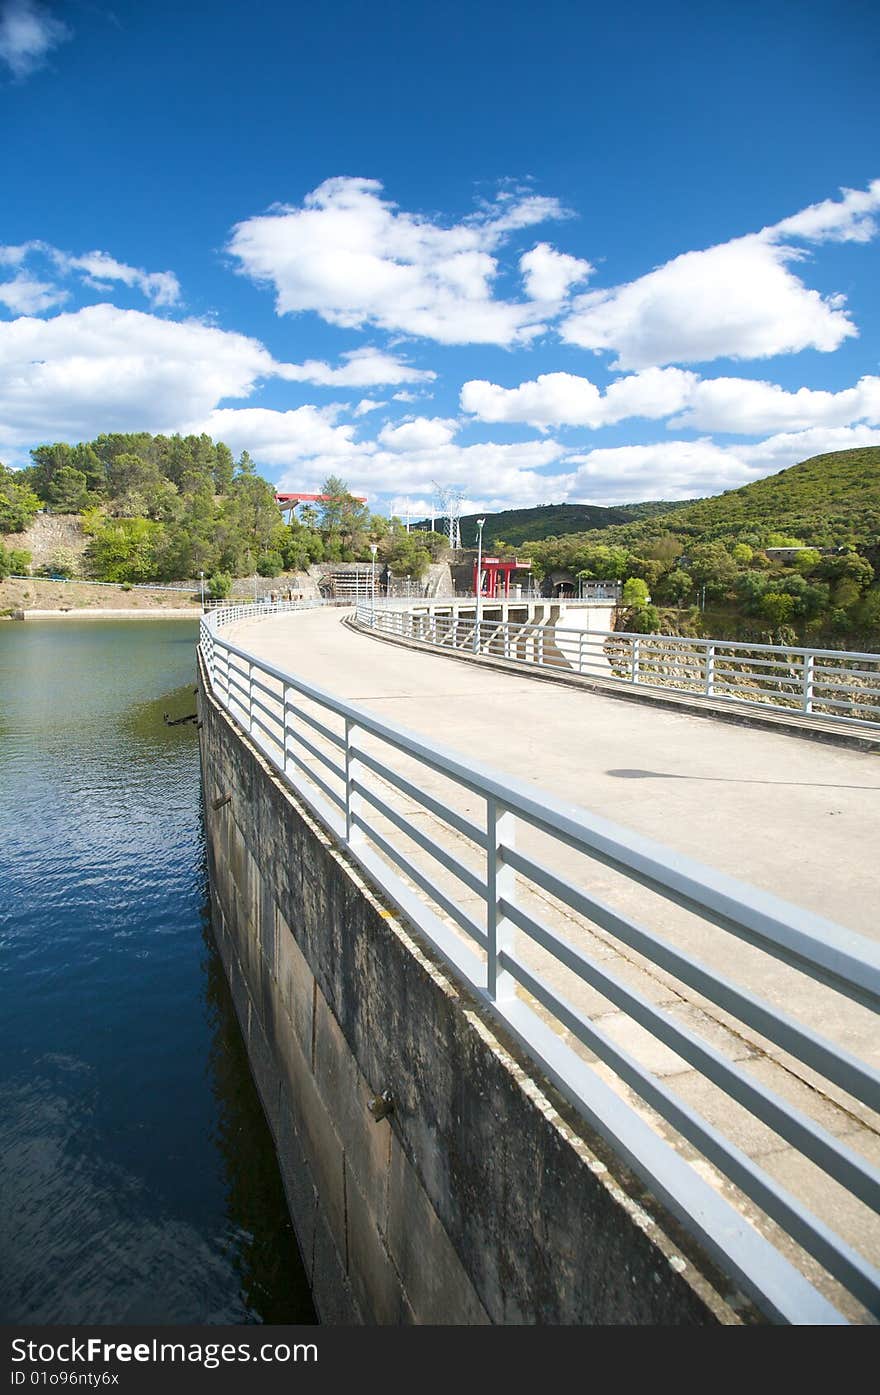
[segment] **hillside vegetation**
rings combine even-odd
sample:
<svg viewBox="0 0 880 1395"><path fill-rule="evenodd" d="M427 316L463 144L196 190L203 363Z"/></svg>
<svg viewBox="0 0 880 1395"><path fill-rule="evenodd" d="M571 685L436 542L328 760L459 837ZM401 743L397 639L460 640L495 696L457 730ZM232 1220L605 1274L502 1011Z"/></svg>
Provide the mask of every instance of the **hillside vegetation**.
<svg viewBox="0 0 880 1395"><path fill-rule="evenodd" d="M537 576L560 572L587 579L618 579L626 583L625 595L632 607L629 624L643 629L682 628L685 633L713 633L716 637L874 647L880 642L880 587L873 584L880 567L880 446L816 456L777 474L732 491L655 514L642 520L524 544L520 550L530 556ZM657 606L676 607L661 615ZM787 548L782 557L772 553Z"/></svg>
<svg viewBox="0 0 880 1395"><path fill-rule="evenodd" d="M53 576L80 577L115 583L191 581L204 574L214 595L226 595L233 577L258 573L267 577L300 572L316 561L370 561L375 543L379 562L392 568L395 575L421 576L446 543L437 535L406 531L400 523L369 513L342 481L331 477L323 485L324 502L316 509L304 509L290 525L283 523L271 484L259 476L246 451L235 461L227 445L204 436L153 436L148 433L112 433L72 446L62 442L33 449L31 466L15 472L0 464L0 576L37 570ZM76 522L67 532L57 525L61 518ZM47 537L55 538L47 553L41 542ZM28 547L29 538L41 541L40 547Z"/></svg>

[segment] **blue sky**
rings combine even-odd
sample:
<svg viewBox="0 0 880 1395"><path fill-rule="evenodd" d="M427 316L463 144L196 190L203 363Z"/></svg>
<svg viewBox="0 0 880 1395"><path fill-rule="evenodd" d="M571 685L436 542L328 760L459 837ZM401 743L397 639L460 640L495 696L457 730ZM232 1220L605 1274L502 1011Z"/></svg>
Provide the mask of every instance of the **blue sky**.
<svg viewBox="0 0 880 1395"><path fill-rule="evenodd" d="M377 507L427 513L435 481L461 487L469 507L497 508L572 500L603 503L695 496L737 486L822 451L880 442L880 157L876 90L880 21L874 3L685 3L406 4L166 3L0 0L0 164L4 194L0 236L0 459L20 466L40 441L89 439L103 430L210 431L287 488L309 490L335 472Z"/></svg>

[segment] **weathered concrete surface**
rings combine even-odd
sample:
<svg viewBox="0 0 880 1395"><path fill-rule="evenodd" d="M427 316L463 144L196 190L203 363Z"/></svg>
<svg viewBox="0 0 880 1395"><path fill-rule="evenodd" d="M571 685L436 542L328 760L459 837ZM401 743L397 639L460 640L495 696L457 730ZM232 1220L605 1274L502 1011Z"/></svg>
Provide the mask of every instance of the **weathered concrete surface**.
<svg viewBox="0 0 880 1395"><path fill-rule="evenodd" d="M262 757L204 692L200 697L203 773L215 927L259 1090L277 1143L287 1194L320 1314L325 1322L560 1323L708 1323L734 1321L748 1309L727 1305L692 1252L624 1171L612 1167L600 1141L561 1116L551 1093L532 1080L487 1024L478 1007L420 947L399 917L384 906L326 833L304 812ZM371 1093L392 1089L396 1109L390 1120L374 1123L366 1107Z"/></svg>
<svg viewBox="0 0 880 1395"><path fill-rule="evenodd" d="M875 849L880 835L880 768L875 754L793 740L789 735L712 723L689 715L626 704L602 696L388 644L345 629L338 614L312 613L241 622L224 633L301 678L475 759L511 774L806 908L878 938ZM636 1057L872 1260L880 1258L880 1218L836 1188L778 1137L591 989L579 984L536 948L525 957L613 1039ZM813 1117L873 1161L880 1146L878 1117L747 1028L605 936L541 903L534 910L638 991L687 1024L751 1075ZM872 1014L614 874L556 847L555 869L683 948L869 1062L880 1063L880 1044ZM435 798L479 820L481 810L422 769L417 779ZM434 834L450 832L406 799L384 792L391 803ZM782 1246L836 1302L840 1291L785 1241ZM699 1168L766 1230L763 1219L702 1161ZM440 877L446 892L477 915L476 897ZM640 1107L607 1067L596 1061L595 1070ZM540 842L525 835L523 850L540 855ZM670 1130L646 1111L660 1131L678 1143Z"/></svg>

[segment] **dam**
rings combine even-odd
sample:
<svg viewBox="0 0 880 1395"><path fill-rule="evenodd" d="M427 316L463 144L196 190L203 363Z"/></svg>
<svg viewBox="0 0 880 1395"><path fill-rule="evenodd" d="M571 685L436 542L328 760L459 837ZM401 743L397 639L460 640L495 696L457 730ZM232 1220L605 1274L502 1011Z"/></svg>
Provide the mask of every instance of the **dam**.
<svg viewBox="0 0 880 1395"><path fill-rule="evenodd" d="M794 740L789 733L715 722L501 669L476 657L425 652L426 631L406 640L357 628L348 607L222 609L204 621L200 651L200 739L215 932L284 1176L289 1205L323 1322L568 1323L868 1322L877 1309L878 1093L876 1015L880 985L873 870L860 852L880 833L880 789L869 750Z"/></svg>

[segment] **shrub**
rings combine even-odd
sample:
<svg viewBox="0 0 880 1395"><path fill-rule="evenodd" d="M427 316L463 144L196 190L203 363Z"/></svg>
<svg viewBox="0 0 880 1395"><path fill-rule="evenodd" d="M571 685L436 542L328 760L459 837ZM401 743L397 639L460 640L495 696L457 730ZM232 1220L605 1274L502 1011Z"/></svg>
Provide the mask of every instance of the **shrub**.
<svg viewBox="0 0 880 1395"><path fill-rule="evenodd" d="M232 586L232 578L230 574L222 572L217 572L208 579L208 591L211 598L217 600L224 599L229 596Z"/></svg>

